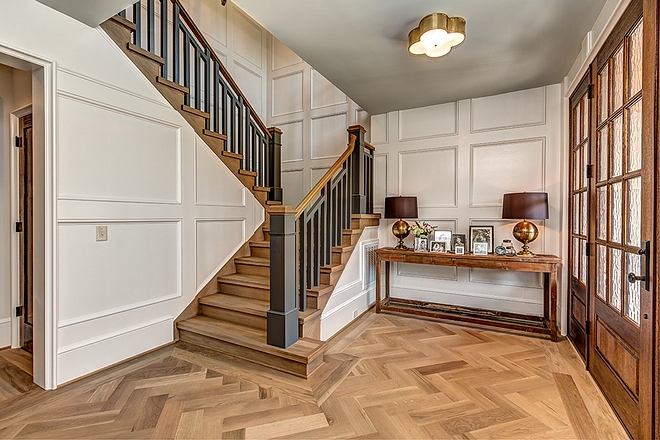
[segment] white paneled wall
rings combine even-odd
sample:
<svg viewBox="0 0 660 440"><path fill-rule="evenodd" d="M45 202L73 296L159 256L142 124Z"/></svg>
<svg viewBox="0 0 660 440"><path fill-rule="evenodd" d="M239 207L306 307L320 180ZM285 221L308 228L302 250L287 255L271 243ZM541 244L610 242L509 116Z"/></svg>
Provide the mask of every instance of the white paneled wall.
<svg viewBox="0 0 660 440"><path fill-rule="evenodd" d="M172 341L174 320L221 267L264 220L264 209L132 63L100 29L92 29L33 0L0 2L0 16L14 18L0 26L0 53L6 46L57 63L54 94L55 114L45 123L54 125L55 138L52 149L55 179L46 182L47 198L54 193L52 236L54 266L52 276L56 312L46 317L47 339L55 341L56 359L45 359L37 353L34 360L54 372L52 387ZM266 32L229 3L227 8L220 7L220 2L193 2L199 8L190 11L204 26L213 29L213 42L221 48L231 71L256 108L265 113ZM96 241L96 226L107 226L107 241ZM0 290L0 311L4 311L9 291ZM0 176L9 176L8 161L2 161ZM44 291L36 291L37 302L44 299ZM43 256L45 249L35 249L35 254ZM6 194L6 185L3 181L1 194Z"/></svg>
<svg viewBox="0 0 660 440"><path fill-rule="evenodd" d="M502 193L524 191L544 191L549 193L550 216L548 220L535 221L541 231L539 237L531 246L533 252L561 255L562 158L561 123L561 85L552 85L512 93L377 115L371 117L372 143L376 147L375 170L375 207L382 213L385 196L412 195L418 196L419 218L443 229L468 234L470 225L494 225L495 245L512 238L513 221L501 219ZM500 271L399 264L392 269L392 294L397 297L529 314L542 314L542 291L540 275ZM382 245L395 245L395 239L390 230L393 220L381 220L380 237ZM406 240L412 246L412 236Z"/></svg>
<svg viewBox="0 0 660 440"><path fill-rule="evenodd" d="M279 127L283 131L282 140L282 174L283 202L287 205L297 205L346 148L348 140L347 127L354 124L360 124L367 128L366 140L370 138L369 117L359 106L276 38L269 34L268 79L268 106L267 125Z"/></svg>

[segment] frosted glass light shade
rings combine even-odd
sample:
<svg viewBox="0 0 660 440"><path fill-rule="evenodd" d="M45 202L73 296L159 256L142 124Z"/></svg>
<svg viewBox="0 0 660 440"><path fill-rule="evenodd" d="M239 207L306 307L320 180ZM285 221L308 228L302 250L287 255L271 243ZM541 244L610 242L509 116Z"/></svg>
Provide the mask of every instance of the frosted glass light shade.
<svg viewBox="0 0 660 440"><path fill-rule="evenodd" d="M465 20L461 17L449 17L441 12L428 15L421 20L419 26L409 33L409 44L408 48L409 52L416 55L425 54L429 57L439 57L445 55L451 51L451 48L463 42L465 38Z"/></svg>

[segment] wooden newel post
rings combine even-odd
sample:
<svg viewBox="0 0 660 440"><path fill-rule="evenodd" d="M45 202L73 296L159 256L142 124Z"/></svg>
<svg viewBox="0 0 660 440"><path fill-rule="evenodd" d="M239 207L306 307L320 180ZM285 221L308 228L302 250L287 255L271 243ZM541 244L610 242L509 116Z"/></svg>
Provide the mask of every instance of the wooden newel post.
<svg viewBox="0 0 660 440"><path fill-rule="evenodd" d="M268 171L269 180L268 185L270 189L268 200L275 201L282 201L281 172L281 141L282 131L276 127L270 127L268 130L270 134L269 144L268 165L269 173Z"/></svg>
<svg viewBox="0 0 660 440"><path fill-rule="evenodd" d="M287 348L298 340L297 273L297 260L295 207L287 206L274 206L269 209L270 217L270 309L267 313L267 344L283 348Z"/></svg>
<svg viewBox="0 0 660 440"><path fill-rule="evenodd" d="M351 171L352 191L352 196L351 205L353 214L367 213L366 185L365 178L365 170L364 135L367 131L360 125L352 125L347 130L349 134L349 139L351 134L356 137L356 141L352 156L352 167Z"/></svg>

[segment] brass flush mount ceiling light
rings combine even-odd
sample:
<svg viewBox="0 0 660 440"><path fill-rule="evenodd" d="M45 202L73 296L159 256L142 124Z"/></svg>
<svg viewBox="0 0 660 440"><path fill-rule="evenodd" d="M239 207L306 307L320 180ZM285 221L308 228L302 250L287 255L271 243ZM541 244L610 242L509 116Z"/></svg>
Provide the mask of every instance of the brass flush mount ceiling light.
<svg viewBox="0 0 660 440"><path fill-rule="evenodd" d="M409 40L409 44L408 49L411 54L419 55L424 54L430 57L440 57L450 52L453 47L463 42L465 38L465 19L461 17L449 17L443 13L433 13L425 17L420 21L419 26L411 31L408 36Z"/></svg>

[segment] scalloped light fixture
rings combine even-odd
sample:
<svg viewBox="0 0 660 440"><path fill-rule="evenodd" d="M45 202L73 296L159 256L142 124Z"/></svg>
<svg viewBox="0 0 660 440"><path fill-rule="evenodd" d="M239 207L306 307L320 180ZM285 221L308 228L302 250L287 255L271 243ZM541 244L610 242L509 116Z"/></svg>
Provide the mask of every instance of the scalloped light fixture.
<svg viewBox="0 0 660 440"><path fill-rule="evenodd" d="M412 54L419 55L424 54L429 57L435 58L443 56L449 53L453 47L463 42L465 38L465 28L466 22L464 18L460 17L449 17L443 13L434 13L428 15L421 20L418 27L414 28L408 35L409 41L408 51Z"/></svg>

